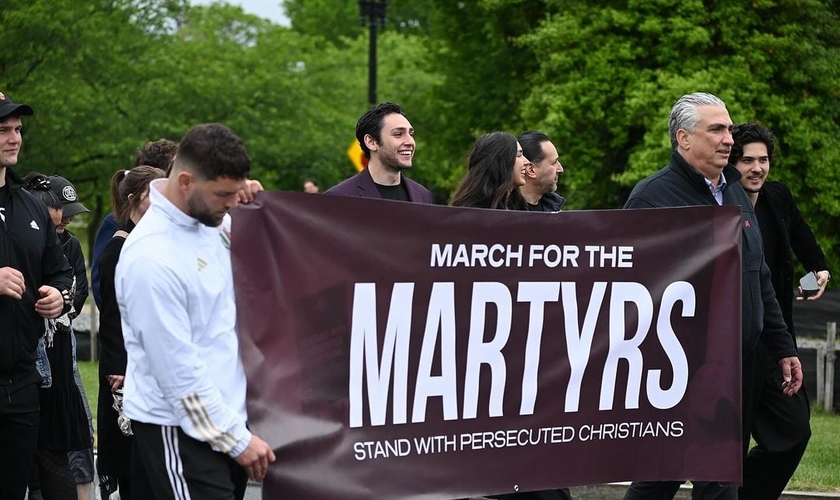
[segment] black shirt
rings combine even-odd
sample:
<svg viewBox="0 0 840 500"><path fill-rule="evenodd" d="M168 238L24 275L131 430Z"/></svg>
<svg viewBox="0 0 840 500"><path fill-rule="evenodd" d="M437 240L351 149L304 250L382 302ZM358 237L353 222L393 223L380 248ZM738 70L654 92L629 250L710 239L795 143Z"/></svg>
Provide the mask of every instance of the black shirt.
<svg viewBox="0 0 840 500"><path fill-rule="evenodd" d="M400 183L397 185L389 186L375 183L380 196L385 199L400 201L410 201L407 190L401 177Z"/></svg>
<svg viewBox="0 0 840 500"><path fill-rule="evenodd" d="M777 241L782 241L782 234L779 233L779 228L774 219L771 208L768 201L765 196L759 196L755 208L756 214L762 234L765 260L771 272L771 279L778 298L784 296L779 293L783 288L783 276L778 275L778 271L784 268L784 256L780 254L779 255Z"/></svg>
<svg viewBox="0 0 840 500"><path fill-rule="evenodd" d="M546 203L544 197L541 197L537 204L533 204L526 202L526 206L528 211L541 212L550 212L554 209Z"/></svg>
<svg viewBox="0 0 840 500"><path fill-rule="evenodd" d="M555 192L548 192L541 196L537 204L531 204L527 202L524 203L525 207L524 208L529 211L555 213L561 212L566 200Z"/></svg>

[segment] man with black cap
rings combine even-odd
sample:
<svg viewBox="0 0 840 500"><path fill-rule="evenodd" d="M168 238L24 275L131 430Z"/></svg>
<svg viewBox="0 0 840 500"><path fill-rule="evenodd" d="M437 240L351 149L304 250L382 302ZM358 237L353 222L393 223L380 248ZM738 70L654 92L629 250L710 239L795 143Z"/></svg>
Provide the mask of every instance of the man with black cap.
<svg viewBox="0 0 840 500"><path fill-rule="evenodd" d="M50 176L51 190L58 196L62 203L62 223L57 227L57 231L60 235L64 233L67 225L72 221L74 217L82 213L91 212L83 204L78 201L77 193L73 184L65 178L60 176Z"/></svg>
<svg viewBox="0 0 840 500"><path fill-rule="evenodd" d="M24 104L17 104L0 91L0 444L0 499L24 500L36 447L39 422L39 375L35 365L38 340L45 333L44 318L54 319L70 308L73 277L71 269L64 255L53 224L45 205L23 189L21 180L10 167L16 165L21 145L21 116L33 115L32 108Z"/></svg>

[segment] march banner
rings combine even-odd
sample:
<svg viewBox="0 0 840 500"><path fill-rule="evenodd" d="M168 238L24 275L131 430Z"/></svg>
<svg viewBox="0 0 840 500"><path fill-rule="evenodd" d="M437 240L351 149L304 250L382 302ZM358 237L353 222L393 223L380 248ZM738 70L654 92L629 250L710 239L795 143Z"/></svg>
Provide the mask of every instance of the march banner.
<svg viewBox="0 0 840 500"><path fill-rule="evenodd" d="M248 409L251 429L272 445L278 456L263 484L264 498L290 500L448 499L626 480L709 480L738 483L741 477L740 330L741 326L740 215L739 207L697 207L643 210L570 211L554 214L461 208L310 194L273 192L233 211L232 250L241 351L248 378Z"/></svg>

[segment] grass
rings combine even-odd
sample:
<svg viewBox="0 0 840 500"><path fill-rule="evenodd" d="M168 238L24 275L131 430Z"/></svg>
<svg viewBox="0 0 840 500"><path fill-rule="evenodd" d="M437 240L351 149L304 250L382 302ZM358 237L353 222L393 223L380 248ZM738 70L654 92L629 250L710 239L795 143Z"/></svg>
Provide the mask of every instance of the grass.
<svg viewBox="0 0 840 500"><path fill-rule="evenodd" d="M805 454L797 470L788 486L788 490L831 492L840 493L840 429L840 415L826 413L821 410L813 409L811 422L812 430L812 437ZM96 415L98 387L98 364L94 362L87 362L79 361L79 367L91 407L91 411ZM96 422L94 416L94 427Z"/></svg>
<svg viewBox="0 0 840 500"><path fill-rule="evenodd" d="M812 436L805 454L796 472L788 485L789 490L831 492L840 493L840 442L840 415L828 414L823 411L812 410L811 424L812 428Z"/></svg>
<svg viewBox="0 0 840 500"><path fill-rule="evenodd" d="M91 413L93 416L93 422L94 428L96 431L97 422L98 392L99 387L98 376L98 363L89 361L78 361L78 365L84 387L89 401Z"/></svg>

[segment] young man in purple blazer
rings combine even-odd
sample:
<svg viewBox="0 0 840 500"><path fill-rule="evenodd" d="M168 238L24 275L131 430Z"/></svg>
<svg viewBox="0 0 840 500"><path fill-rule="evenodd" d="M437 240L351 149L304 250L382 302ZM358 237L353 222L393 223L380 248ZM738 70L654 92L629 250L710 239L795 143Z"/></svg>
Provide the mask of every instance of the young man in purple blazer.
<svg viewBox="0 0 840 500"><path fill-rule="evenodd" d="M420 184L405 177L403 171L411 168L415 149L414 130L400 106L393 103L382 103L370 109L358 120L356 128L356 137L368 161L368 166L356 175L327 190L325 194L387 199L420 203L433 203L431 192Z"/></svg>

